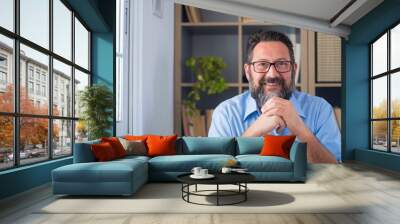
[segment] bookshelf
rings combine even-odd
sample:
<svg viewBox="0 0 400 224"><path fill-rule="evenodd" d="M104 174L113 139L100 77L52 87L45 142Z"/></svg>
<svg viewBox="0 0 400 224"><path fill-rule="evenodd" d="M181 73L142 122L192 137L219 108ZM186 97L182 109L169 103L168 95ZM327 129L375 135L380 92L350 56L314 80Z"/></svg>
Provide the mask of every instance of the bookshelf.
<svg viewBox="0 0 400 224"><path fill-rule="evenodd" d="M223 70L223 75L229 87L221 94L208 96L204 95L197 105L201 114L206 115L208 110L213 109L221 102L248 90L248 83L244 74L243 65L246 55L246 42L250 34L260 29L278 31L286 34L294 44L295 57L300 67L296 87L300 90L312 94L321 93L329 96L332 92L331 88L335 88L334 95L341 86L340 82L330 82L316 83L315 71L317 70L315 57L318 52L315 52L316 36L314 32L270 23L265 23L242 17L234 16L202 9L196 9L199 18L198 22L193 22L193 18L189 20L188 11L190 11L187 6L175 4L175 37L174 72L175 76L174 83L174 132L180 135L184 135L182 119L182 102L191 89L195 80L194 76L185 65L186 59L192 56L205 56L210 55L222 57L227 65L227 69ZM211 118L206 117L204 122L209 123ZM207 133L207 126L205 131L198 131L197 133Z"/></svg>

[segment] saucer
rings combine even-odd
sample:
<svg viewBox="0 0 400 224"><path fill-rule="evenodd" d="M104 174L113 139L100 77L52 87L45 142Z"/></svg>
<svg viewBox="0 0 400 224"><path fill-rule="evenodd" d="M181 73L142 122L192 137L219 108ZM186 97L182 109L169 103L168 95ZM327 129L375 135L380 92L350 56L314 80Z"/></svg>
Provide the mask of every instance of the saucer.
<svg viewBox="0 0 400 224"><path fill-rule="evenodd" d="M197 179L210 179L215 177L215 176L211 174L203 175L196 175L192 174L191 176L190 174L190 178Z"/></svg>

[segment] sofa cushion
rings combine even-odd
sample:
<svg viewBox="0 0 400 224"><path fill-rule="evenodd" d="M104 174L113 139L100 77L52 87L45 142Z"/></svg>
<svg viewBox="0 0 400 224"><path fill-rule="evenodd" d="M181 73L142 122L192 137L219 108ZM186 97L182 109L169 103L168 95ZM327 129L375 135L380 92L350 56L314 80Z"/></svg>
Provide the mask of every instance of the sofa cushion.
<svg viewBox="0 0 400 224"><path fill-rule="evenodd" d="M263 137L238 137L236 138L237 144L236 155L253 154L259 154L261 150L263 147L264 141Z"/></svg>
<svg viewBox="0 0 400 224"><path fill-rule="evenodd" d="M238 161L241 168L247 168L249 172L292 172L293 170L293 163L289 160L282 157L272 156L249 155L239 155L235 157Z"/></svg>
<svg viewBox="0 0 400 224"><path fill-rule="evenodd" d="M143 166L147 166L146 162L136 159L131 159L130 161L124 160L117 160L105 162L79 163L67 165L53 170L53 181L64 182L127 182L132 181L132 176L134 171L141 170L143 169Z"/></svg>
<svg viewBox="0 0 400 224"><path fill-rule="evenodd" d="M156 171L171 172L169 171L180 172L191 172L192 167L202 167L208 169L212 172L218 171L226 164L229 159L236 159L230 155L221 155L209 154L207 155L183 155L167 156L163 156L155 157L149 160L149 170L153 172Z"/></svg>
<svg viewBox="0 0 400 224"><path fill-rule="evenodd" d="M234 138L226 137L182 137L180 142L179 149L180 154L190 155L209 154L219 154L234 155L235 151L235 145Z"/></svg>
<svg viewBox="0 0 400 224"><path fill-rule="evenodd" d="M73 160L74 163L94 162L96 161L96 159L92 151L91 150L91 145L94 144L98 144L102 141L98 140L92 140L94 141L89 141L85 142L75 143L74 147Z"/></svg>

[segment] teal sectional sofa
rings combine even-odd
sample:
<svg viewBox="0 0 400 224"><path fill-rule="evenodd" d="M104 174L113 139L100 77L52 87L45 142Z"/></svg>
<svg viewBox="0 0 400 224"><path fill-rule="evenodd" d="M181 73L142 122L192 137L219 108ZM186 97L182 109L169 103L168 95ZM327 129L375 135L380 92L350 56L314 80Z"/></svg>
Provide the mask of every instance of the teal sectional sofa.
<svg viewBox="0 0 400 224"><path fill-rule="evenodd" d="M306 179L307 159L305 143L294 142L290 152L290 159L272 156L262 156L258 155L263 145L263 137L250 138L246 137L230 138L195 137L180 137L176 143L177 155L151 157L141 156L128 156L121 159L105 162L96 162L90 146L99 142L95 141L75 144L74 157L74 163L52 170L52 185L54 194L83 195L131 195L147 182L176 181L176 177L181 174L190 172L192 168L198 166L209 169L210 172L218 172L231 159L236 160L241 168L247 168L249 172L255 176L257 182L274 182L278 181L293 182L304 182Z"/></svg>

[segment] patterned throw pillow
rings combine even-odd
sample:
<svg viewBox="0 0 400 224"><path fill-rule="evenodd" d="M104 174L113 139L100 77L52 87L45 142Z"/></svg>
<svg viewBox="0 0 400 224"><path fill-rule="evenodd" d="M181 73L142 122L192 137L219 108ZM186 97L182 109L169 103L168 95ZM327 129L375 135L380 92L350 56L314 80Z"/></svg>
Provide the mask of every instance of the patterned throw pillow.
<svg viewBox="0 0 400 224"><path fill-rule="evenodd" d="M123 138L119 138L120 141L122 145L125 150L127 155L138 155L145 156L147 155L147 151L145 143L143 140L127 140Z"/></svg>

